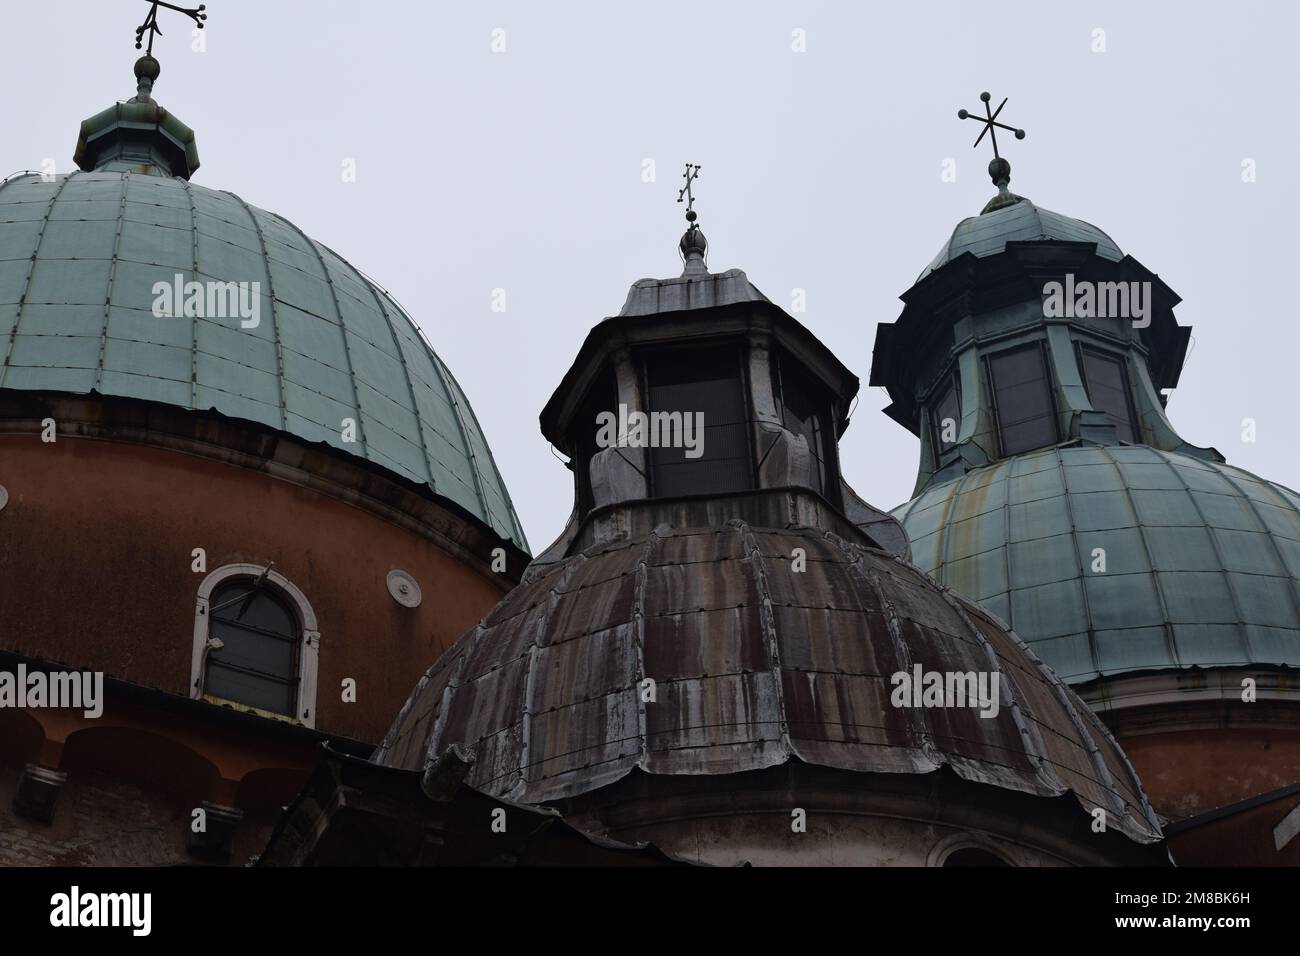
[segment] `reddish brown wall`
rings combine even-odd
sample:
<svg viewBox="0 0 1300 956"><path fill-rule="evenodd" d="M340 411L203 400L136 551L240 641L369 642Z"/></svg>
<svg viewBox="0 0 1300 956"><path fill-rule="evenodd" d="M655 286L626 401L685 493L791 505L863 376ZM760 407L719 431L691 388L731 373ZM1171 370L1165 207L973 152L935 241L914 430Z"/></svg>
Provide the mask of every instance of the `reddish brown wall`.
<svg viewBox="0 0 1300 956"><path fill-rule="evenodd" d="M1183 819L1300 782L1300 730L1240 728L1202 730L1120 736L1120 742L1133 765L1154 808L1171 820Z"/></svg>
<svg viewBox="0 0 1300 956"><path fill-rule="evenodd" d="M0 648L94 670L183 696L188 692L196 591L205 574L191 571L191 550L206 548L208 570L230 563L274 564L310 599L320 630L317 729L374 743L380 739L418 678L452 641L491 608L509 586L469 568L432 541L358 507L253 470L172 451L77 437L42 444L38 436L4 435L0 437L0 479L11 499L0 515ZM389 595L384 579L392 568L406 569L418 579L425 599L417 610L402 609ZM340 700L340 683L349 676L357 681L357 704Z"/></svg>
<svg viewBox="0 0 1300 956"><path fill-rule="evenodd" d="M1235 726L1160 733L1120 734L1119 740L1138 774L1154 808L1171 821L1181 821L1236 804L1300 782L1300 728ZM1300 866L1300 836L1278 851L1274 841L1274 829L1300 799L1293 795L1212 819L1207 818L1186 829L1171 829L1168 837L1171 854L1179 866Z"/></svg>

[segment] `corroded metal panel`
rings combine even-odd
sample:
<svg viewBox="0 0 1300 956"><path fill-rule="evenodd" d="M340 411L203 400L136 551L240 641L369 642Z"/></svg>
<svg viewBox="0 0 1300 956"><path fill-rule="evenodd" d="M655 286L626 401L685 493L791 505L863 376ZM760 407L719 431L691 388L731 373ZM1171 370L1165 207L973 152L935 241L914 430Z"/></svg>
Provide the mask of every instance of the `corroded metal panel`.
<svg viewBox="0 0 1300 956"><path fill-rule="evenodd" d="M479 752L469 782L487 792L537 804L597 791L634 771L677 776L735 774L794 761L865 773L927 773L945 765L966 780L1051 798L1071 791L1084 809L1106 808L1112 827L1146 843L1160 834L1131 769L1096 718L1020 641L985 611L944 590L903 560L814 528L756 528L734 519L722 527L677 529L661 524L649 533L606 541L556 563L511 594L432 671L374 759L389 766L417 768L456 745ZM983 672L998 683L999 710L983 718L976 707L899 707L891 699L894 675L917 666L928 672ZM438 717L430 721L430 697L440 694Z"/></svg>

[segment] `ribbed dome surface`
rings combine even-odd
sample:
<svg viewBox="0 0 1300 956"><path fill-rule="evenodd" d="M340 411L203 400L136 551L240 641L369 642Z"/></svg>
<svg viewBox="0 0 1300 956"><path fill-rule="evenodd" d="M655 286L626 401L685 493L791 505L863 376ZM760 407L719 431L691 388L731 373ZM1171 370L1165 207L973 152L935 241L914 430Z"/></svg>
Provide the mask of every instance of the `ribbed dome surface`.
<svg viewBox="0 0 1300 956"><path fill-rule="evenodd" d="M1145 669L1262 665L1300 666L1300 496L1237 468L1143 446L1058 447L1001 461L932 488L893 513L902 520L912 542L912 560L938 580L968 596L1003 618L1065 681L1076 682ZM1093 572L1095 548L1105 550L1105 573Z"/></svg>
<svg viewBox="0 0 1300 956"><path fill-rule="evenodd" d="M1111 238L1092 224L1041 208L1024 198L1018 202L987 213L962 220L955 228L950 239L926 268L917 276L917 281L967 252L979 257L994 255L1004 252L1007 242L1047 240L1096 243L1098 256L1118 262L1124 255Z"/></svg>
<svg viewBox="0 0 1300 956"><path fill-rule="evenodd" d="M608 786L637 769L652 775L732 775L794 761L858 772L925 774L947 765L963 779L1046 797L1072 792L1085 809L1106 808L1112 825L1143 844L1159 839L1152 813L1126 759L1095 716L1015 638L984 612L934 584L912 565L817 529L758 529L734 519L721 528L656 529L590 547L512 591L477 628L463 636L420 681L374 759L385 765L418 771L455 745L476 757L468 783L491 794L534 803L562 799ZM967 708L898 708L891 705L891 675L920 664L928 671L1001 672L1001 710L992 718ZM657 685L655 701L642 704L639 689L647 676ZM798 547L807 553L807 571L794 571L790 559Z"/></svg>
<svg viewBox="0 0 1300 956"><path fill-rule="evenodd" d="M280 217L253 207L235 196L164 176L103 171L75 173L45 182L37 175L21 175L0 185L0 388L111 395L146 399L268 425L311 442L324 442L432 488L525 549L526 541L476 418L460 388L399 305L348 263ZM260 282L260 326L242 329L239 318L154 317L155 282L173 283L177 273L186 281ZM356 442L343 441L344 419L356 422Z"/></svg>

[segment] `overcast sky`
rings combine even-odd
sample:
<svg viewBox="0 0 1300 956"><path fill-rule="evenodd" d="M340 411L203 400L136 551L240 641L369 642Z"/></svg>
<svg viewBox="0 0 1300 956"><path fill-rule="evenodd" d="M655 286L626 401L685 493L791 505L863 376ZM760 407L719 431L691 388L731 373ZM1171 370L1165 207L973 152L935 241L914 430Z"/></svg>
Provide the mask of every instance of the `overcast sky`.
<svg viewBox="0 0 1300 956"><path fill-rule="evenodd" d="M876 323L897 318L899 298L964 217L976 214L990 195L987 143L971 150L978 126L955 117L985 90L1009 100L1002 118L1029 131L1024 141L1005 140L1014 191L1044 207L1095 223L1184 298L1175 315L1193 328L1193 347L1168 412L1187 441L1217 447L1232 463L1294 488L1300 484L1300 435L1293 398L1300 362L1294 278L1300 268L1297 13L1292 4L1121 3L579 2L441 3L387 0L211 0L205 53L192 52L188 20L163 10L156 99L195 129L203 165L194 180L283 215L382 283L413 315L471 398L536 554L558 534L571 508L571 478L539 434L537 416L593 323L619 311L632 281L680 274L676 244L685 222L675 200L684 161L702 164L696 200L714 272L738 266L773 301L789 309L793 289L806 289L807 311L797 316L863 380L863 394L841 449L845 477L867 501L890 509L911 496L918 441L882 415L884 392L866 387ZM148 10L145 0L51 0L5 4L4 81L10 116L0 143L0 176L53 159L68 171L80 121L133 94L134 30ZM1242 418L1257 420L1257 442L1242 442ZM940 179L947 158L956 159L957 182ZM341 181L346 159L356 160L357 182ZM491 311L496 288L505 289L506 312ZM645 160L655 161L657 181L643 182ZM1252 160L1256 182L1243 182L1243 161Z"/></svg>

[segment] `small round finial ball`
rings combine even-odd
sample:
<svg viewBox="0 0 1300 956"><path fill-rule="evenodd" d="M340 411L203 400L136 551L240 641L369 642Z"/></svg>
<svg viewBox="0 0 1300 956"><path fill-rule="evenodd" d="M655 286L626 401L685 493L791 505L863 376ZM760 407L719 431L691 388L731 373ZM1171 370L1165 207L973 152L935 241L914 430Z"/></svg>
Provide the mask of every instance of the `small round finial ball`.
<svg viewBox="0 0 1300 956"><path fill-rule="evenodd" d="M148 79L152 81L157 79L160 74L161 69L159 61L149 55L145 55L137 60L134 67L134 74L137 79Z"/></svg>
<svg viewBox="0 0 1300 956"><path fill-rule="evenodd" d="M1015 132L1015 138L1019 140L1023 140L1025 138L1026 134L1025 130L1021 129L1017 129Z"/></svg>
<svg viewBox="0 0 1300 956"><path fill-rule="evenodd" d="M692 223L696 221L698 217L696 213L693 210L686 212L685 217L687 221Z"/></svg>
<svg viewBox="0 0 1300 956"><path fill-rule="evenodd" d="M1010 163L1004 158L998 157L990 161L988 168L989 174L995 185L1005 180L1009 181L1011 169Z"/></svg>
<svg viewBox="0 0 1300 956"><path fill-rule="evenodd" d="M986 91L980 94L980 98L983 102L988 103L991 99L990 93Z"/></svg>
<svg viewBox="0 0 1300 956"><path fill-rule="evenodd" d="M969 115L968 111L964 109L960 109L957 114L960 119L966 119Z"/></svg>

